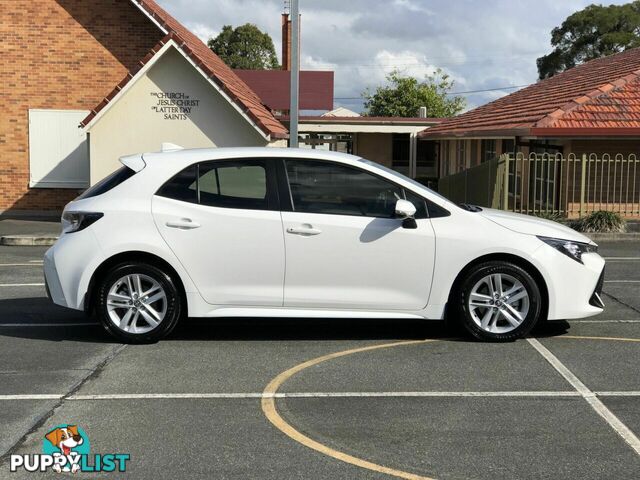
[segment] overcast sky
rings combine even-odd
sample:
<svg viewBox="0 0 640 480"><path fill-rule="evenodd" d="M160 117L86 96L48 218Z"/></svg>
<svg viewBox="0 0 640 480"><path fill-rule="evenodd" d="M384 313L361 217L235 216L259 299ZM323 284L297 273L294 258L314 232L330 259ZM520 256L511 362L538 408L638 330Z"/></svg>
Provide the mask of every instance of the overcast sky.
<svg viewBox="0 0 640 480"><path fill-rule="evenodd" d="M302 69L335 70L335 103L361 112L363 103L359 98L364 89L382 84L387 73L396 68L407 74L422 77L439 66L455 80L454 92L462 92L528 84L537 80L536 58L550 51L550 31L572 13L594 2L579 0L299 0L302 19ZM238 25L250 22L272 35L279 57L281 49L280 17L284 4L284 0L159 0L160 4L204 40L216 35L225 24ZM509 90L465 94L469 107L478 106L515 90ZM626 3L623 0L605 3Z"/></svg>

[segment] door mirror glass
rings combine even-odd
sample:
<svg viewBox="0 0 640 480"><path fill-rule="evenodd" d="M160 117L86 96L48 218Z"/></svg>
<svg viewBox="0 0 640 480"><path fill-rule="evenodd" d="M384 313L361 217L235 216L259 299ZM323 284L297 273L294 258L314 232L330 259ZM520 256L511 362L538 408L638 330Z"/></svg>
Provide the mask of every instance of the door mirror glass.
<svg viewBox="0 0 640 480"><path fill-rule="evenodd" d="M417 210L415 206L410 202L406 200L400 199L396 201L395 212L397 217L401 219L414 218Z"/></svg>

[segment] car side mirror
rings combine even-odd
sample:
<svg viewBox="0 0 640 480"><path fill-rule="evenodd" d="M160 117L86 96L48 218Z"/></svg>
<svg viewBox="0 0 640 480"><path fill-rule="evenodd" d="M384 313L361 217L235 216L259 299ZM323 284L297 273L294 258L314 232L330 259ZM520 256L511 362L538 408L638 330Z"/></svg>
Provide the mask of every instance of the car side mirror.
<svg viewBox="0 0 640 480"><path fill-rule="evenodd" d="M395 208L395 213L396 217L403 220L402 224L403 228L412 229L417 228L417 224L414 217L416 213L417 209L412 203L406 200L398 199Z"/></svg>
<svg viewBox="0 0 640 480"><path fill-rule="evenodd" d="M399 218L404 219L409 218L413 218L417 210L415 206L409 201L401 199L398 199L395 208L395 215Z"/></svg>

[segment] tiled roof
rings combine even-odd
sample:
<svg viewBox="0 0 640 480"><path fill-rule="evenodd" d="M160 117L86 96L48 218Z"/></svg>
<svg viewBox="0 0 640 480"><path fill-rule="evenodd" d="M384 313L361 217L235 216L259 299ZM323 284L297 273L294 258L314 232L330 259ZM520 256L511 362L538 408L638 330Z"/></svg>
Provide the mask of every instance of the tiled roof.
<svg viewBox="0 0 640 480"><path fill-rule="evenodd" d="M275 138L288 138L288 131L273 115L260 99L206 44L163 9L153 0L131 0L136 3L168 32L164 39L140 62L140 68L146 64L168 41L172 40L176 42L183 52L187 55L252 119L265 134ZM91 113L82 123L83 126L87 125L120 91L134 76L136 72L130 72L123 80Z"/></svg>
<svg viewBox="0 0 640 480"><path fill-rule="evenodd" d="M465 113L447 120L421 133L422 137L502 135L568 134L579 135L579 130L588 135L624 133L629 134L631 129L640 128L640 48L635 48L609 57L593 60Z"/></svg>

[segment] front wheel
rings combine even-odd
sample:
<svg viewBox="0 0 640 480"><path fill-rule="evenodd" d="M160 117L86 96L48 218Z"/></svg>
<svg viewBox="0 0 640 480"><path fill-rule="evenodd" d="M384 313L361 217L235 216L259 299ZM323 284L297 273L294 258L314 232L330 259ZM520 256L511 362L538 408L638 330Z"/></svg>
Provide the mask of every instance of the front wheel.
<svg viewBox="0 0 640 480"><path fill-rule="evenodd" d="M540 289L532 276L520 266L504 261L490 261L475 266L467 273L454 297L458 311L458 317L463 327L477 339L492 341L511 341L524 336L535 326L541 316L542 304Z"/></svg>
<svg viewBox="0 0 640 480"><path fill-rule="evenodd" d="M99 286L96 313L104 328L115 337L125 343L149 343L157 341L170 333L177 323L181 315L181 300L180 293L170 275L153 265L132 262L117 265L108 272Z"/></svg>

